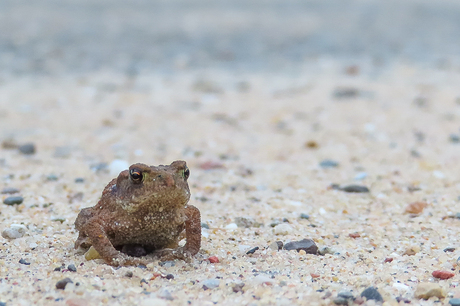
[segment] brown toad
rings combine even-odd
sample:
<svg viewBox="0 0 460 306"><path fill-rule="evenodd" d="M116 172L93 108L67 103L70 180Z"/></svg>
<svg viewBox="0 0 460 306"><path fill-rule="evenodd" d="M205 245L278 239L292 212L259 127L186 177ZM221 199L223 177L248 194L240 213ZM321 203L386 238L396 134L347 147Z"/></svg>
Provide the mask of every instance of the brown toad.
<svg viewBox="0 0 460 306"><path fill-rule="evenodd" d="M190 197L189 187L187 182L190 172L184 161L175 161L169 165L149 166L142 164L133 164L129 169L122 172L106 186L97 205L81 210L75 222L75 227L79 232L79 236L75 243L75 248L92 246L107 263L115 266L145 264L147 259L134 257L152 253L153 258L172 259L176 258L183 259L195 255L199 251L201 243L201 232L200 211L195 207L187 204ZM177 247L181 234L185 228L186 244L182 247Z"/></svg>

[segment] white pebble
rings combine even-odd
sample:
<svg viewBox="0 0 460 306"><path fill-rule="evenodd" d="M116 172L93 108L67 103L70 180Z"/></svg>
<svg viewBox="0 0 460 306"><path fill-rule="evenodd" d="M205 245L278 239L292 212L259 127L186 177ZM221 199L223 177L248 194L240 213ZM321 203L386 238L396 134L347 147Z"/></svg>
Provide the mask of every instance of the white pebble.
<svg viewBox="0 0 460 306"><path fill-rule="evenodd" d="M284 224L280 224L276 226L275 225L274 232L277 235L286 235L292 232L293 230L293 229L289 224L283 223Z"/></svg>
<svg viewBox="0 0 460 306"><path fill-rule="evenodd" d="M5 229L2 233L2 237L6 238L7 239L15 239L23 237L27 230L27 229L24 225L18 224L11 224L9 228Z"/></svg>
<svg viewBox="0 0 460 306"><path fill-rule="evenodd" d="M356 174L354 178L356 180L362 180L366 178L368 174L365 172L360 172Z"/></svg>
<svg viewBox="0 0 460 306"><path fill-rule="evenodd" d="M274 279L273 279L268 276L264 274L260 274L255 277L254 276L253 283L254 281L255 285L268 284L272 284L274 283Z"/></svg>
<svg viewBox="0 0 460 306"><path fill-rule="evenodd" d="M238 228L237 224L233 223L231 223L227 225L226 224L225 229L232 230L236 229Z"/></svg>
<svg viewBox="0 0 460 306"><path fill-rule="evenodd" d="M445 175L440 171L436 170L434 171L433 172L433 176L434 176L439 179L444 179L445 177Z"/></svg>
<svg viewBox="0 0 460 306"><path fill-rule="evenodd" d="M289 204L293 206L297 206L298 207L302 205L302 202L298 201L296 201L290 200L292 201L288 201L288 205Z"/></svg>
<svg viewBox="0 0 460 306"><path fill-rule="evenodd" d="M115 159L110 163L109 168L110 173L112 176L116 176L121 172L124 170L127 170L129 167L129 163L123 160Z"/></svg>
<svg viewBox="0 0 460 306"><path fill-rule="evenodd" d="M202 282L203 286L206 286L206 288L211 289L213 289L219 287L220 283L221 282L217 279L207 279Z"/></svg>

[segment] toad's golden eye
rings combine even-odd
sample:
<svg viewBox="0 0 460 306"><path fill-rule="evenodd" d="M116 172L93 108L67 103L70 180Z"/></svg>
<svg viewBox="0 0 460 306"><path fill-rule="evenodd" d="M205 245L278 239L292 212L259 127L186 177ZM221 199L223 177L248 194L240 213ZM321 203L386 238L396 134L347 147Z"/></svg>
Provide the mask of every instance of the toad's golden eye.
<svg viewBox="0 0 460 306"><path fill-rule="evenodd" d="M134 183L141 183L143 180L143 175L141 170L135 168L130 170L130 176L131 178Z"/></svg>
<svg viewBox="0 0 460 306"><path fill-rule="evenodd" d="M184 178L187 180L190 174L190 172L189 168L186 168L183 173L184 173Z"/></svg>

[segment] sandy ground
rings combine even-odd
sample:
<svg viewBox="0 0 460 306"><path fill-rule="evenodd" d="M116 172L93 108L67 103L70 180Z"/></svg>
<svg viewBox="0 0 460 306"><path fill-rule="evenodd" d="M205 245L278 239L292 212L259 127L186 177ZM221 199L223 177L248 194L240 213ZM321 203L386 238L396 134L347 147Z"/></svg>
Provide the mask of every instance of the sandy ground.
<svg viewBox="0 0 460 306"><path fill-rule="evenodd" d="M168 61L149 67L147 54L130 71L131 60L121 56L125 51L109 48L116 39L103 42L104 49L84 50L94 42L83 41L75 46L89 53L86 57L96 62L82 60L80 68L74 71L72 45L52 36L45 54L62 43L64 52L58 61L46 56L37 67L25 51L39 50L42 45L23 35L32 28L19 28L17 35L2 33L0 95L0 189L14 186L25 200L20 205L0 205L1 232L17 223L25 226L25 236L15 239L0 238L0 301L10 305L333 305L340 292L350 292L356 299L367 287L374 286L383 297L385 306L411 301L413 305L448 305L450 298L460 297L458 265L460 220L454 217L460 212L460 156L460 70L455 57L443 56L418 61L416 55L388 60L377 56L352 57L352 52L340 58L327 53L300 60L284 57L268 48L267 69L261 69L263 61L241 70L257 54L249 52L244 60L235 59L235 68L225 56L212 65L214 58L200 57L191 44L185 56L179 52ZM80 209L96 204L103 188L126 165L140 161L152 165L169 163L177 159L186 160L190 168L191 203L202 212L202 249L192 262L152 263L145 267L112 268L100 260L86 261L83 254L72 249L77 235L73 223ZM273 242L297 241L305 238L313 239L320 249L329 248L328 254L316 255L273 249ZM415 296L416 289L425 282L438 285L444 298L431 297L427 302ZM368 186L370 193L350 193L331 188L331 184ZM33 9L33 4L16 5L6 1L3 8L25 15ZM406 206L417 201L428 203L419 214L405 213ZM27 155L9 145L30 143L35 145L36 153ZM105 62L97 57L108 50L122 57L120 67L112 56ZM433 278L432 271L451 271L455 276L445 280ZM294 40L298 33L281 31L274 36ZM56 282L68 277L73 281L62 290L56 288ZM18 38L17 49L7 49L9 36ZM334 160L339 166L327 168L320 165L323 160ZM450 11L454 4L446 0L438 11ZM47 13L39 11L33 20L45 19ZM201 60L209 64L205 68L193 67ZM446 55L457 47L446 43ZM433 54L441 48L433 39ZM207 259L216 255L220 263L212 263ZM305 25L308 33L315 33L315 27ZM239 14L244 22L253 15ZM237 20L227 26L235 31ZM289 62L288 69L278 69L285 62ZM71 264L76 266L77 272L68 271ZM253 247L260 247L252 254L246 254ZM222 33L209 31L210 38ZM72 16L66 8L55 6ZM210 54L228 54L213 50ZM1 194L2 200L13 195Z"/></svg>

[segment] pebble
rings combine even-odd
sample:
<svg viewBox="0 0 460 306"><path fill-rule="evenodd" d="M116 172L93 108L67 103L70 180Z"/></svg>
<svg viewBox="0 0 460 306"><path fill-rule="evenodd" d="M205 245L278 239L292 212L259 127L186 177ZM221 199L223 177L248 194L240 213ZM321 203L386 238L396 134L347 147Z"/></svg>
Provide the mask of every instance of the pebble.
<svg viewBox="0 0 460 306"><path fill-rule="evenodd" d="M460 298L453 298L449 300L449 304L453 306L460 306Z"/></svg>
<svg viewBox="0 0 460 306"><path fill-rule="evenodd" d="M57 181L59 179L57 175L53 174L49 174L46 178L47 181Z"/></svg>
<svg viewBox="0 0 460 306"><path fill-rule="evenodd" d="M159 265L163 267L168 268L175 266L175 261L162 261L164 262L159 262Z"/></svg>
<svg viewBox="0 0 460 306"><path fill-rule="evenodd" d="M157 294L157 296L163 299L170 301L174 300L173 296L172 295L169 290L165 289L164 290L160 290Z"/></svg>
<svg viewBox="0 0 460 306"><path fill-rule="evenodd" d="M6 306L7 305L6 302L0 302L0 306Z"/></svg>
<svg viewBox="0 0 460 306"><path fill-rule="evenodd" d="M89 260L99 259L101 258L100 254L97 251L92 245L84 255L86 260L91 261Z"/></svg>
<svg viewBox="0 0 460 306"><path fill-rule="evenodd" d="M23 226L25 225L17 224L13 224L9 227L2 231L2 237L8 239L15 239L23 237L27 230L27 227Z"/></svg>
<svg viewBox="0 0 460 306"><path fill-rule="evenodd" d="M319 254L322 255L331 254L332 256L335 252L332 248L325 246L327 247L324 247L319 250Z"/></svg>
<svg viewBox="0 0 460 306"><path fill-rule="evenodd" d="M3 194L10 194L19 193L20 191L19 189L12 187L6 187L0 192Z"/></svg>
<svg viewBox="0 0 460 306"><path fill-rule="evenodd" d="M129 167L129 163L126 161L118 159L114 159L109 165L109 171L110 175L115 176L116 176L121 172L128 169Z"/></svg>
<svg viewBox="0 0 460 306"><path fill-rule="evenodd" d="M84 178L76 178L75 181L75 183L84 183Z"/></svg>
<svg viewBox="0 0 460 306"><path fill-rule="evenodd" d="M411 246L407 248L403 254L404 255L412 256L416 254L421 250L420 246L416 245L412 246Z"/></svg>
<svg viewBox="0 0 460 306"><path fill-rule="evenodd" d="M218 257L216 256L212 256L208 258L208 261L211 263L218 263L220 262Z"/></svg>
<svg viewBox="0 0 460 306"><path fill-rule="evenodd" d="M450 142L455 143L459 143L460 141L460 136L456 134L450 134L449 137Z"/></svg>
<svg viewBox="0 0 460 306"><path fill-rule="evenodd" d="M257 246L253 248L246 252L247 255L254 254L258 249L259 251L259 246L258 248Z"/></svg>
<svg viewBox="0 0 460 306"><path fill-rule="evenodd" d="M420 214L426 208L428 204L425 202L418 201L416 202L410 203L405 209L405 213L416 214Z"/></svg>
<svg viewBox="0 0 460 306"><path fill-rule="evenodd" d="M360 172L356 174L354 178L354 180L361 181L359 180L363 180L369 175L365 172Z"/></svg>
<svg viewBox="0 0 460 306"><path fill-rule="evenodd" d="M71 265L67 265L69 266L67 267L69 271L73 272L77 272L77 269L75 265L73 264L69 264Z"/></svg>
<svg viewBox="0 0 460 306"><path fill-rule="evenodd" d="M334 168L339 166L339 163L333 160L327 159L326 159L322 161L318 164L323 168Z"/></svg>
<svg viewBox="0 0 460 306"><path fill-rule="evenodd" d="M431 297L445 298L446 294L439 284L435 283L419 283L414 294L415 297L419 299L423 299L427 300Z"/></svg>
<svg viewBox="0 0 460 306"><path fill-rule="evenodd" d="M22 203L24 199L23 197L19 196L12 196L5 198L3 201L4 204L9 205L18 205Z"/></svg>
<svg viewBox="0 0 460 306"><path fill-rule="evenodd" d="M236 225L239 227L244 228L248 228L252 227L256 224L255 220L249 217L236 217L235 220Z"/></svg>
<svg viewBox="0 0 460 306"><path fill-rule="evenodd" d="M338 88L334 90L333 95L336 99L350 99L358 97L360 93L358 89L350 87L345 87L347 88Z"/></svg>
<svg viewBox="0 0 460 306"><path fill-rule="evenodd" d="M448 279L453 277L456 275L452 272L448 271L437 270L432 272L432 276L439 279Z"/></svg>
<svg viewBox="0 0 460 306"><path fill-rule="evenodd" d="M333 303L336 305L348 305L348 299L340 297L339 297L335 299L334 298Z"/></svg>
<svg viewBox="0 0 460 306"><path fill-rule="evenodd" d="M57 147L55 148L54 157L57 158L65 158L70 157L70 156L72 152L72 148L68 146L60 146L62 147Z"/></svg>
<svg viewBox="0 0 460 306"><path fill-rule="evenodd" d="M447 247L449 248L446 248L442 251L447 252L454 252L456 248L452 247Z"/></svg>
<svg viewBox="0 0 460 306"><path fill-rule="evenodd" d="M227 225L226 224L225 229L230 230L234 230L238 228L238 225L234 223L231 223Z"/></svg>
<svg viewBox="0 0 460 306"><path fill-rule="evenodd" d="M36 151L35 145L32 143L25 143L27 144L19 145L18 147L19 151L23 154L28 155L34 154Z"/></svg>
<svg viewBox="0 0 460 306"><path fill-rule="evenodd" d="M276 242L272 242L269 246L269 248L275 251L278 251L282 249L283 247L283 242L281 241L274 241Z"/></svg>
<svg viewBox="0 0 460 306"><path fill-rule="evenodd" d="M284 245L284 249L287 250L294 250L298 251L303 250L308 254L317 254L318 252L318 248L314 241L310 239L304 239L300 241L295 241L289 242Z"/></svg>
<svg viewBox="0 0 460 306"><path fill-rule="evenodd" d="M202 222L201 225L201 227L206 229L210 229L210 228L208 224L204 222Z"/></svg>
<svg viewBox="0 0 460 306"><path fill-rule="evenodd" d="M308 219L306 220L310 219L310 216L308 214L302 213L300 215L301 220L302 219Z"/></svg>
<svg viewBox="0 0 460 306"><path fill-rule="evenodd" d="M172 274L167 274L165 278L169 280L174 279L174 275Z"/></svg>
<svg viewBox="0 0 460 306"><path fill-rule="evenodd" d="M353 294L351 292L347 291L343 291L338 293L338 297L346 299L353 299Z"/></svg>
<svg viewBox="0 0 460 306"><path fill-rule="evenodd" d="M246 285L243 283L240 283L233 285L232 289L234 293L243 292L243 287Z"/></svg>
<svg viewBox="0 0 460 306"><path fill-rule="evenodd" d="M369 191L368 187L359 185L348 185L344 187L339 188L341 189L340 190L351 193L365 193L369 192Z"/></svg>
<svg viewBox="0 0 460 306"><path fill-rule="evenodd" d="M293 228L288 224L282 223L284 224L279 224L274 227L274 234L279 235L285 235L290 234L293 230Z"/></svg>
<svg viewBox="0 0 460 306"><path fill-rule="evenodd" d="M383 299L381 295L375 287L368 287L362 292L360 296L367 299L368 300L374 300L378 302L383 302Z"/></svg>
<svg viewBox="0 0 460 306"><path fill-rule="evenodd" d="M134 277L132 276L134 275L132 271L127 271L124 276L130 278Z"/></svg>
<svg viewBox="0 0 460 306"><path fill-rule="evenodd" d="M205 290L218 288L220 284L220 280L216 279L207 279L202 282L203 286L201 287Z"/></svg>
<svg viewBox="0 0 460 306"><path fill-rule="evenodd" d="M19 261L20 264L26 265L30 265L30 262L28 262L24 259L22 257Z"/></svg>
<svg viewBox="0 0 460 306"><path fill-rule="evenodd" d="M253 278L253 280L255 285L269 284L273 284L275 280L265 274L260 274Z"/></svg>

